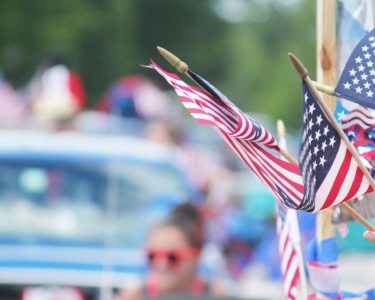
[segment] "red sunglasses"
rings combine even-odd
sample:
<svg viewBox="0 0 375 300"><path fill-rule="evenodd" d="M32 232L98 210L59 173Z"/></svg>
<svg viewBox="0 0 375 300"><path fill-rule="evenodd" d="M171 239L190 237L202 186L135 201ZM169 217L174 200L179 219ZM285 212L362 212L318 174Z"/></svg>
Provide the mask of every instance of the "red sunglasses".
<svg viewBox="0 0 375 300"><path fill-rule="evenodd" d="M191 248L187 247L188 248L168 249L147 249L146 252L149 265L152 266L158 261L162 260L167 262L167 266L171 268L178 266L179 263L184 259L193 257L197 257L199 253L199 250L195 248Z"/></svg>

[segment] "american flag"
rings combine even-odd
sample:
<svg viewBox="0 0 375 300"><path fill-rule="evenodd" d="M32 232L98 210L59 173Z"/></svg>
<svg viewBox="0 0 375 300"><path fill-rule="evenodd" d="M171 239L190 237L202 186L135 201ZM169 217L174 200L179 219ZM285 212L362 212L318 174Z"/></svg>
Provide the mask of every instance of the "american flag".
<svg viewBox="0 0 375 300"><path fill-rule="evenodd" d="M347 99L362 105L375 109L375 29L373 29L360 41L353 51L345 66L335 91L336 96Z"/></svg>
<svg viewBox="0 0 375 300"><path fill-rule="evenodd" d="M342 128L350 141L356 148L360 156L363 163L369 171L374 178L375 174L375 170L373 166L375 165L375 119L373 115L371 110L366 108L362 106L358 106L349 112L345 117L342 122Z"/></svg>
<svg viewBox="0 0 375 300"><path fill-rule="evenodd" d="M360 106L359 106L349 112L344 118L341 124L344 131L348 130L352 127L357 126L362 129L365 130L369 128L374 128L375 126L375 119L370 110L364 107Z"/></svg>
<svg viewBox="0 0 375 300"><path fill-rule="evenodd" d="M359 167L357 163L337 132L329 122L317 101L305 82L302 82L304 99L303 104L303 127L302 142L300 151L299 162L305 188L301 209L311 212L315 212L372 191L370 184Z"/></svg>
<svg viewBox="0 0 375 300"><path fill-rule="evenodd" d="M176 75L165 71L155 63L151 62L150 68L155 69L175 90L183 104L195 119L202 124L207 124L216 128L231 147L260 180L264 182L272 191L277 199L284 204L293 208L299 208L303 194L303 189L302 178L298 166L282 160L268 151L263 145L272 149L279 150L276 140L266 129L257 122L250 118L238 108L209 83L200 77L200 84L210 92L188 85Z"/></svg>
<svg viewBox="0 0 375 300"><path fill-rule="evenodd" d="M279 253L281 260L281 270L283 278L284 292L287 300L293 300L298 298L298 288L301 283L301 277L299 264L304 261L300 256L302 251L298 251L299 232L297 214L297 210L290 209L279 203L278 205L277 218L277 230L279 238ZM303 265L301 269L303 270Z"/></svg>
<svg viewBox="0 0 375 300"><path fill-rule="evenodd" d="M306 295L306 277L304 271L303 259L302 254L300 240L300 235L297 211L286 207L279 202L277 204L276 224L279 241L279 253L281 260L281 271L283 278L284 293L287 300L292 300L307 296ZM286 138L282 135L279 139L280 148L287 150Z"/></svg>

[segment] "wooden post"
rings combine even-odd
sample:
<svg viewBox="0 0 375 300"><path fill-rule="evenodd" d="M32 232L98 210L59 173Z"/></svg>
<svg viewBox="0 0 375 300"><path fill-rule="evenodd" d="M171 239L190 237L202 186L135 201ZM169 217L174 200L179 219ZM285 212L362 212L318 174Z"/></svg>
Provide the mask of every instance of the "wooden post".
<svg viewBox="0 0 375 300"><path fill-rule="evenodd" d="M316 68L317 81L325 85L336 86L337 79L336 72L337 65L336 60L337 55L336 38L336 0L317 0L316 31L317 39ZM335 236L335 227L332 223L333 208L329 208L317 214L316 235L318 243L325 239L330 238ZM321 95L331 110L334 110L337 102L330 96L326 94Z"/></svg>
<svg viewBox="0 0 375 300"><path fill-rule="evenodd" d="M317 82L330 86L336 86L337 80L337 57L336 34L336 0L317 0L317 13L316 17L317 23L317 55L316 59L317 63L317 68L316 72L317 78ZM332 111L335 109L336 103L332 97L327 95L322 96Z"/></svg>

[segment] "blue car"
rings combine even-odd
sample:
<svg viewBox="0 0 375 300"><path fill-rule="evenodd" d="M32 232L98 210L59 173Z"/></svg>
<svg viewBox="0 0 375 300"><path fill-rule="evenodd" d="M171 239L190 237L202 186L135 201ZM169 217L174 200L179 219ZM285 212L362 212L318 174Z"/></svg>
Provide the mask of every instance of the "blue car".
<svg viewBox="0 0 375 300"><path fill-rule="evenodd" d="M139 139L121 136L103 136L78 133L51 133L30 131L16 132L0 132L0 291L15 291L20 292L28 286L52 285L57 286L78 286L84 291L95 291L101 288L118 288L142 277L146 269L142 247L148 228L168 212L176 204L187 199L193 199L197 196L179 169L174 149L164 147Z"/></svg>

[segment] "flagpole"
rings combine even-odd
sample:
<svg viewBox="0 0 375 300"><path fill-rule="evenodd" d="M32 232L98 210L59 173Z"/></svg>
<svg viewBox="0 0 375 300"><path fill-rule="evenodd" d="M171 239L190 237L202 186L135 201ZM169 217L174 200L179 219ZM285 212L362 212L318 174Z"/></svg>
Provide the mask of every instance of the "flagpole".
<svg viewBox="0 0 375 300"><path fill-rule="evenodd" d="M298 261L298 267L300 275L301 283L300 281L301 287L301 299L307 299L308 292L307 291L307 283L305 271L304 266L303 256L301 242L299 227L298 222L297 211L295 211L296 215L296 224L294 224L298 227L296 228L298 235L298 241L294 241L295 243L295 249L297 253ZM285 128L284 123L282 120L278 120L277 123L277 130L279 138L279 140L284 140L286 141L285 134ZM285 143L285 149L280 149L283 150L289 156L295 161L295 159L290 155L286 152L286 142ZM287 209L287 211L292 209L289 208L285 208ZM282 148L282 146L279 147Z"/></svg>
<svg viewBox="0 0 375 300"><path fill-rule="evenodd" d="M336 0L317 0L317 11L316 15L317 27L317 60L316 58L317 66L316 70L317 74L317 81L323 83L326 85L334 86L337 82L336 75L336 13ZM322 95L324 100L331 109L335 109L336 104L333 97Z"/></svg>
<svg viewBox="0 0 375 300"><path fill-rule="evenodd" d="M347 138L345 134L335 119L327 105L322 99L319 93L314 86L309 76L308 71L304 66L298 59L297 57L290 53L288 54L289 58L293 65L296 70L300 76L305 82L310 89L326 116L339 135L342 140L345 144L360 168L373 189L375 190L375 181L371 176L368 171L364 166L357 152L354 147ZM352 214L354 209L348 209L349 205L345 203L339 204L345 209L357 220L371 231L375 231L375 227L368 222L367 220L357 213L358 214Z"/></svg>

